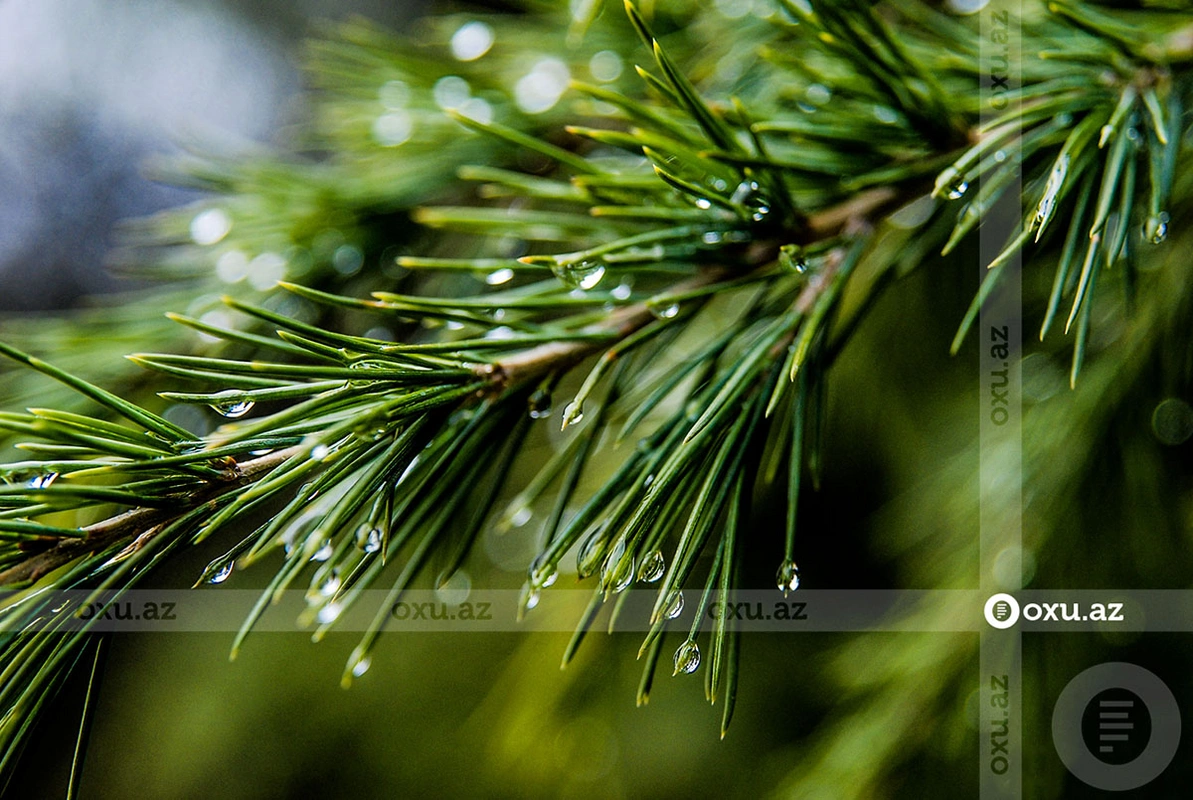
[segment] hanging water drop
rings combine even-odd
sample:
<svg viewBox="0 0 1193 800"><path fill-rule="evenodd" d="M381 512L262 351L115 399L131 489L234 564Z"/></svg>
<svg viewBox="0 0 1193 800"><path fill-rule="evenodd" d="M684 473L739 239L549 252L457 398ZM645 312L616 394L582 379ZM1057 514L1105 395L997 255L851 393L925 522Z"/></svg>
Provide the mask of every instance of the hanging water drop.
<svg viewBox="0 0 1193 800"><path fill-rule="evenodd" d="M739 184L731 197L731 202L744 208L754 221L762 222L771 210L771 202L761 193L759 185L756 181L748 180Z"/></svg>
<svg viewBox="0 0 1193 800"><path fill-rule="evenodd" d="M230 562L222 567L209 578L207 583L212 584L220 584L226 581L231 575L234 569L234 564Z"/></svg>
<svg viewBox="0 0 1193 800"><path fill-rule="evenodd" d="M675 318L679 314L680 308L679 303L673 303L666 306L656 306L652 305L648 307L652 315L658 319L666 320Z"/></svg>
<svg viewBox="0 0 1193 800"><path fill-rule="evenodd" d="M561 430L566 429L569 425L581 422L584 418L584 414L581 403L572 400L564 409Z"/></svg>
<svg viewBox="0 0 1193 800"><path fill-rule="evenodd" d="M1163 243L1167 238L1169 226L1169 215L1165 212L1161 212L1153 216L1149 216L1144 225L1143 232L1144 239L1149 242L1157 245Z"/></svg>
<svg viewBox="0 0 1193 800"><path fill-rule="evenodd" d="M695 201L695 205L702 210L706 210L711 209L712 205L711 201L705 198L697 198Z"/></svg>
<svg viewBox="0 0 1193 800"><path fill-rule="evenodd" d="M779 259L779 264L787 270L798 274L802 274L806 272L808 268L807 258L804 249L797 245L785 245L780 248Z"/></svg>
<svg viewBox="0 0 1193 800"><path fill-rule="evenodd" d="M351 671L352 676L358 678L362 676L368 671L371 666L371 657L367 655L363 655L355 658L352 664Z"/></svg>
<svg viewBox="0 0 1193 800"><path fill-rule="evenodd" d="M36 475L29 479L27 486L31 489L45 489L51 486L59 477L59 473L52 471Z"/></svg>
<svg viewBox="0 0 1193 800"><path fill-rule="evenodd" d="M623 556L611 567L611 573L609 577L609 587L613 592L618 593L622 592L632 583L635 576L635 559L631 556L627 558Z"/></svg>
<svg viewBox="0 0 1193 800"><path fill-rule="evenodd" d="M541 587L535 586L528 582L523 585L520 600L520 605L523 611L533 610L539 603L541 598Z"/></svg>
<svg viewBox="0 0 1193 800"><path fill-rule="evenodd" d="M552 586L557 580L559 576L559 571L557 565L552 562L544 560L544 556L540 555L534 561L531 566L529 573L529 579L531 583L542 588L546 588Z"/></svg>
<svg viewBox="0 0 1193 800"><path fill-rule="evenodd" d="M963 197L969 189L969 183L963 180L961 180L950 186L946 195L949 200L957 200Z"/></svg>
<svg viewBox="0 0 1193 800"><path fill-rule="evenodd" d="M586 291L594 288L600 283L606 272L605 266L600 261L578 261L578 262L552 265L552 271L560 281L570 288L579 289Z"/></svg>
<svg viewBox="0 0 1193 800"><path fill-rule="evenodd" d="M682 614L684 607L684 599L682 591L675 591L671 596L665 610L664 615L666 619L676 619Z"/></svg>
<svg viewBox="0 0 1193 800"><path fill-rule="evenodd" d="M509 268L502 268L486 274L485 283L492 286L502 285L510 281L515 275L514 271Z"/></svg>
<svg viewBox="0 0 1193 800"><path fill-rule="evenodd" d="M366 525L362 525L357 540L357 546L364 552L370 554L378 552L381 548L382 544L382 533L379 528Z"/></svg>
<svg viewBox="0 0 1193 800"><path fill-rule="evenodd" d="M333 569L330 575L319 587L319 594L325 597L329 597L335 594L340 588L342 584L338 569Z"/></svg>
<svg viewBox="0 0 1193 800"><path fill-rule="evenodd" d="M339 617L342 612L343 608L341 604L337 602L331 602L321 608L317 615L318 622L325 624L329 624L335 621Z"/></svg>
<svg viewBox="0 0 1193 800"><path fill-rule="evenodd" d="M696 643L691 640L686 640L676 651L674 657L674 676L681 673L690 674L696 671L700 665L701 655L699 649Z"/></svg>
<svg viewBox="0 0 1193 800"><path fill-rule="evenodd" d="M605 563L605 567L602 571L602 578L604 578L604 573L611 569L622 557L626 553L627 541L624 533L614 543L608 554Z"/></svg>
<svg viewBox="0 0 1193 800"><path fill-rule="evenodd" d="M312 555L310 560L316 562L324 562L331 558L334 551L332 543L330 540L324 540L322 546Z"/></svg>
<svg viewBox="0 0 1193 800"><path fill-rule="evenodd" d="M592 574L599 566L604 550L604 540L603 536L604 524L594 532L583 542L577 556L577 572L580 578L584 578Z"/></svg>
<svg viewBox="0 0 1193 800"><path fill-rule="evenodd" d="M552 398L550 392L540 389L532 393L528 400L529 416L533 419L542 419L550 416L552 408Z"/></svg>
<svg viewBox="0 0 1193 800"><path fill-rule="evenodd" d="M666 566L664 558L660 550L656 549L646 555L639 570L638 579L643 582L652 583L657 581L663 576Z"/></svg>
<svg viewBox="0 0 1193 800"><path fill-rule="evenodd" d="M1067 174L1069 159L1068 154L1062 154L1051 170L1042 195L1038 205L1035 217L1035 224L1038 226L1045 222L1051 216L1060 191Z"/></svg>
<svg viewBox="0 0 1193 800"><path fill-rule="evenodd" d="M331 452L329 447L324 444L316 444L310 451L310 458L315 461L323 461L327 459Z"/></svg>
<svg viewBox="0 0 1193 800"><path fill-rule="evenodd" d="M533 513L530 507L524 505L520 507L509 516L509 523L511 527L521 527L527 524L532 517Z"/></svg>
<svg viewBox="0 0 1193 800"><path fill-rule="evenodd" d="M777 587L783 592L785 597L790 592L798 589L800 585L800 572L795 562L791 559L787 559L782 563L777 572L776 577Z"/></svg>
<svg viewBox="0 0 1193 800"><path fill-rule="evenodd" d="M243 417L251 411L255 404L252 400L237 399L235 400L222 401L210 404L210 407L222 416L231 419L237 419Z"/></svg>

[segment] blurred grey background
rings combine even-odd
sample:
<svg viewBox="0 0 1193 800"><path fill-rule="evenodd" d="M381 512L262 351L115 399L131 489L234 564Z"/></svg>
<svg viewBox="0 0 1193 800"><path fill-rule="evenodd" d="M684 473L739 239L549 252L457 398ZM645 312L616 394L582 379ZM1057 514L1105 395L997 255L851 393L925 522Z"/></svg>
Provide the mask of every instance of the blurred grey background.
<svg viewBox="0 0 1193 800"><path fill-rule="evenodd" d="M141 175L141 166L148 155L171 152L179 141L280 143L287 125L302 118L297 52L314 19L336 19L359 13L396 28L423 4L405 0L28 0L0 2L0 311L41 310L69 305L82 293L113 289L114 279L101 267L115 221L142 215L193 199L187 192L151 182Z"/></svg>

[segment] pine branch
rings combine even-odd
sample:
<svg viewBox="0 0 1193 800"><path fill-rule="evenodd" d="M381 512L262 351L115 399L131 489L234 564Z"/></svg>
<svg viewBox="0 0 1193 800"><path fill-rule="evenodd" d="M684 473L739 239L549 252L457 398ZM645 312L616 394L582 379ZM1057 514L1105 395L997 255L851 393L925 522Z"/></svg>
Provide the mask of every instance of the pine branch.
<svg viewBox="0 0 1193 800"><path fill-rule="evenodd" d="M455 60L354 23L311 49L320 97L310 145L330 158L196 157L172 173L220 195L198 207L131 228L130 266L225 299L170 317L202 340L129 357L160 396L127 398L5 344L0 352L68 386L83 399L67 409L0 414L31 458L0 467L0 584L16 591L0 615L0 663L12 678L0 691L4 767L19 749L30 716L81 653L86 629L56 639L73 607L51 610L48 588L125 592L171 552L237 528L256 510L271 509L270 519L211 562L199 580L218 583L280 549L284 562L232 646L236 653L270 598L306 579L318 638L376 581L391 579L388 598L345 666L344 683L363 674L391 607L436 557L457 570L485 525L512 522L541 500L552 503L522 593L521 612L533 610L573 549L580 577L596 577L593 601L564 656L567 663L604 602L618 610L634 582L656 588L638 703L646 703L667 632L693 585L724 610L750 552L775 556L779 591L799 588L799 505L805 468L819 480L828 373L888 283L966 242L1020 178L1026 199L1020 228L993 262L956 334L955 352L1014 255L1030 253L1029 268L1065 230L1042 322L1041 340L1064 310L1073 335L1072 382L1090 355L1095 301L1106 302L1101 273L1120 266L1133 282L1141 246L1159 245L1193 196L1183 165L1191 85L1187 22L1149 11L1145 37L1123 16L1062 2L1024 28L1024 52L1048 48L1048 58L1028 62L1002 116L983 121L971 85L981 69L973 30L922 4L782 3L786 16L740 23L750 54L733 53L716 12L680 8L647 14L626 2L627 17L600 34L593 9L567 22L492 18L499 39L514 40L530 24L563 53L524 76L512 62ZM548 416L551 395L588 361L593 363L561 417L574 438L502 510L497 503L534 420ZM570 76L607 49L592 37L640 38L653 63L637 86L570 84L584 103L561 104ZM739 632L721 623L709 635L708 699L724 701L722 735L734 710ZM783 538L773 548L743 535L755 497L783 498ZM214 409L229 422L195 434L154 410L159 400ZM677 676L700 667L699 626L690 630L671 659ZM605 431L639 439L629 455L611 457L599 444ZM708 63L712 57L741 61L750 80L721 79ZM588 488L585 478L618 457L609 479Z"/></svg>

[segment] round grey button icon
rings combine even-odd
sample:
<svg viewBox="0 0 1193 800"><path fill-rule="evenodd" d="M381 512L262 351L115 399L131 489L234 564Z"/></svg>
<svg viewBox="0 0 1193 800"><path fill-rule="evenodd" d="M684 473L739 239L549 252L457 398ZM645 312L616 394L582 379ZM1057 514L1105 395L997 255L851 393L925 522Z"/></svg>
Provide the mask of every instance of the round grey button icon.
<svg viewBox="0 0 1193 800"><path fill-rule="evenodd" d="M1085 670L1072 679L1061 692L1053 711L1052 734L1057 753L1069 771L1086 784L1107 791L1128 791L1144 785L1158 777L1171 762L1178 748L1181 729L1180 711L1172 691L1152 672L1136 665L1123 662L1107 662Z"/></svg>

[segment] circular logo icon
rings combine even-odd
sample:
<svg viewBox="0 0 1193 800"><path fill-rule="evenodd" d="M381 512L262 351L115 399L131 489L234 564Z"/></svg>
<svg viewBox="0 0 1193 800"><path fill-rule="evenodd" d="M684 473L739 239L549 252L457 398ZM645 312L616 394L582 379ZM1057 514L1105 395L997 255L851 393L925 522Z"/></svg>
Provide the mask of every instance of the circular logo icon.
<svg viewBox="0 0 1193 800"><path fill-rule="evenodd" d="M1172 760L1179 745L1181 724L1179 708L1171 691L1155 674L1139 666L1123 662L1108 662L1087 669L1072 679L1062 691L1054 708L1052 723L1053 740L1058 754L1068 770L1076 777L1091 786L1108 791L1128 791L1143 786L1158 777Z"/></svg>
<svg viewBox="0 0 1193 800"><path fill-rule="evenodd" d="M1018 621L1020 614L1020 607L1014 597L1005 593L999 593L990 597L985 603L984 614L987 621L992 627L999 629L1008 629Z"/></svg>

